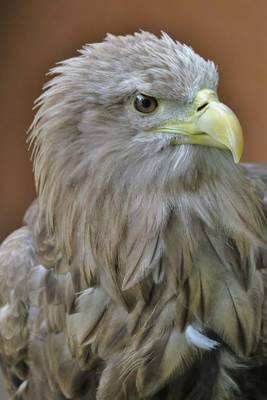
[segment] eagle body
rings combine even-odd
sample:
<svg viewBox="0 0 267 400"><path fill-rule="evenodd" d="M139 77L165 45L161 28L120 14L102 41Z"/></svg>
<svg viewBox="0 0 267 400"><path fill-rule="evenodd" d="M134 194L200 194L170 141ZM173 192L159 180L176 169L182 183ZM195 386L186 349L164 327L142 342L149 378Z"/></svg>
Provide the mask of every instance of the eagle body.
<svg viewBox="0 0 267 400"><path fill-rule="evenodd" d="M142 399L191 400L259 400L267 397L266 373L267 338L266 277L265 258L266 246L265 185L267 166L237 166L242 150L242 136L238 120L228 107L219 102L216 93L218 77L214 64L201 58L190 48L172 40L164 33L160 39L144 31L133 36L117 37L109 35L104 42L86 46L79 56L59 64L53 71L56 75L47 85L38 102L39 108L32 126L34 168L38 197L26 213L23 226L4 241L0 249L0 361L10 396L17 399L136 400Z"/></svg>

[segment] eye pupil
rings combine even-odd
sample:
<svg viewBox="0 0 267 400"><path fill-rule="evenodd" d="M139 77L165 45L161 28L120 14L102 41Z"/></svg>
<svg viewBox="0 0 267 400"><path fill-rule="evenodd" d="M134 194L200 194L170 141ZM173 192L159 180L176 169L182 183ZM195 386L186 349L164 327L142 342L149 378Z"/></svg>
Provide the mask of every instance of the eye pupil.
<svg viewBox="0 0 267 400"><path fill-rule="evenodd" d="M157 100L153 97L142 94L137 94L134 101L134 106L136 110L142 113L150 113L154 111L157 108L158 104Z"/></svg>
<svg viewBox="0 0 267 400"><path fill-rule="evenodd" d="M145 108L149 108L151 105L151 100L147 98L144 98L142 102L142 106Z"/></svg>

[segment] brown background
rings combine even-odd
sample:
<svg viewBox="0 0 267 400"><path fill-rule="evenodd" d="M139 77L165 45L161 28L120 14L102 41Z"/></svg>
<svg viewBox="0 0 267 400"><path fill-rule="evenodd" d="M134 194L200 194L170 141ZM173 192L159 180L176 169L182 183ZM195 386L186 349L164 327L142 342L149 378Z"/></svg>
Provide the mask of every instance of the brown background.
<svg viewBox="0 0 267 400"><path fill-rule="evenodd" d="M137 0L133 1L119 0L110 1L68 0L2 0L0 14L0 40L1 54L0 77L0 189L0 240L20 224L24 211L34 197L34 188L29 155L25 141L26 133L33 116L31 109L33 101L39 94L47 71L57 61L71 56L86 42L101 41L106 32L121 34L133 32L139 29L149 30L158 33L163 29L179 40L190 45L204 57L213 59L219 66L220 78L220 93L222 100L235 110L241 121L245 132L246 146L243 160L250 161L267 162L267 120L265 116L267 108L267 97L265 93L267 80L266 66L267 62L267 0L169 0L159 1Z"/></svg>

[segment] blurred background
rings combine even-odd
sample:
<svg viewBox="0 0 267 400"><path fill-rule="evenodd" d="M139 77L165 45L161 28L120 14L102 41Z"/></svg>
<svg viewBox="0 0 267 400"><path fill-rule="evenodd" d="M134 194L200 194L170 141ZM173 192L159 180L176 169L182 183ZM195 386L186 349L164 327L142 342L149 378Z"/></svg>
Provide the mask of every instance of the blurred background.
<svg viewBox="0 0 267 400"><path fill-rule="evenodd" d="M73 56L84 43L102 41L107 31L116 34L126 34L142 29L159 34L162 29L175 38L190 45L203 56L214 60L219 67L221 99L237 112L244 129L246 142L243 160L254 162L267 162L267 120L266 116L267 104L266 88L267 84L267 4L266 0L137 0L133 1L121 0L100 0L96 1L84 0L6 0L0 0L0 40L1 52L0 79L0 164L0 241L20 224L25 210L35 196L30 157L26 143L26 132L33 117L32 105L35 98L40 94L42 86L46 79L45 74L57 61Z"/></svg>

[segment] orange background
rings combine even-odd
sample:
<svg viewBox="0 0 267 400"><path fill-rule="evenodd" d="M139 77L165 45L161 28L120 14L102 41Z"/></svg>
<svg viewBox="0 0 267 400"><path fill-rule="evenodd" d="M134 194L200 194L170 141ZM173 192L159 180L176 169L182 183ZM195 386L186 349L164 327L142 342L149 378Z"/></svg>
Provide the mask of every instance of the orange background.
<svg viewBox="0 0 267 400"><path fill-rule="evenodd" d="M68 0L1 0L0 5L0 39L1 55L0 78L0 163L0 235L1 239L15 228L20 226L23 213L34 197L34 187L30 161L25 141L26 133L33 116L32 108L33 100L39 95L48 69L58 61L71 56L86 42L101 41L107 31L116 34L123 34L142 29L158 33L163 29L177 39L190 45L204 57L213 59L219 66L221 99L237 112L245 132L245 150L243 161L267 162L267 121L266 117L267 105L266 87L267 79L267 4L266 0L137 0L133 1L119 0L110 1Z"/></svg>

